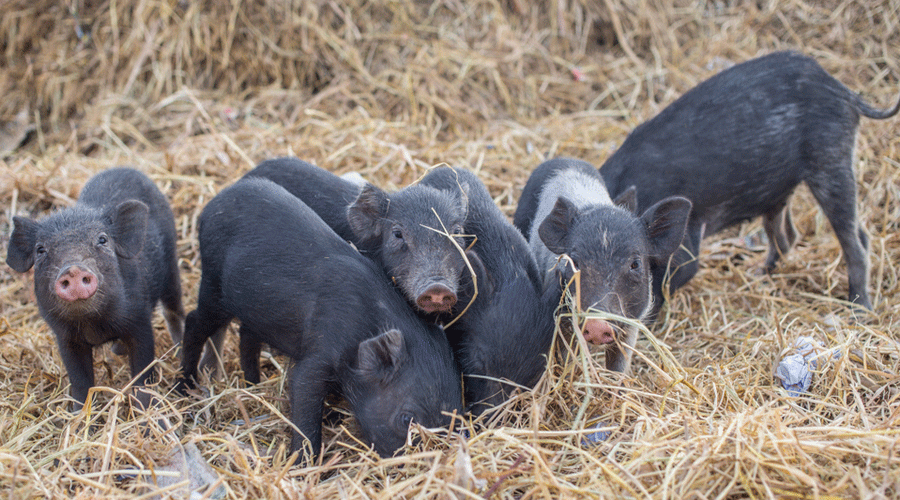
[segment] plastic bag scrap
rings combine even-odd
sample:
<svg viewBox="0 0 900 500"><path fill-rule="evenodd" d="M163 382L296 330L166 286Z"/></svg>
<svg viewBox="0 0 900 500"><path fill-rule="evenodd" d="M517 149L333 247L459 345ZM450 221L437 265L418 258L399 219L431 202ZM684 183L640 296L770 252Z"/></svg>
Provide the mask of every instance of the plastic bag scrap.
<svg viewBox="0 0 900 500"><path fill-rule="evenodd" d="M807 336L803 336L796 339L793 346L796 352L785 357L781 360L776 369L775 377L781 380L782 385L791 397L799 397L808 391L812 381L812 371L818 367L819 353L826 348L824 343ZM836 351L831 358L836 359L840 357L840 353Z"/></svg>
<svg viewBox="0 0 900 500"><path fill-rule="evenodd" d="M606 422L601 421L586 429L586 431L593 430L585 433L581 441L582 446L587 446L596 445L608 439L613 431L604 428L610 427L610 424Z"/></svg>

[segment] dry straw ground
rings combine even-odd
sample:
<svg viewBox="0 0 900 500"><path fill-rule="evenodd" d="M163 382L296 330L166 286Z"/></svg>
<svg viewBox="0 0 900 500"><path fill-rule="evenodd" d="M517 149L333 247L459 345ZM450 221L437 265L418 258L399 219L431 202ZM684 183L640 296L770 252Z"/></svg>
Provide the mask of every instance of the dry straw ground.
<svg viewBox="0 0 900 500"><path fill-rule="evenodd" d="M32 125L25 143L0 159L0 229L4 256L13 214L37 214L72 203L87 177L106 167L131 163L151 175L171 200L180 232L179 248L187 307L193 306L200 272L195 219L209 198L263 158L292 154L339 173L354 170L385 188L403 187L440 161L476 170L509 215L529 173L545 156L570 155L601 164L634 126L651 117L693 85L735 62L787 47L812 55L832 74L880 108L893 104L900 91L900 3L896 0L815 1L521 0L292 0L178 1L7 0L0 5L0 119L9 120L7 149ZM602 357L573 346L571 361L554 363L538 387L472 427L469 440L417 430L425 439L399 457L380 460L354 441L350 420L327 432L321 466L287 469L284 464L288 428L284 416L283 358L265 362L269 381L247 390L239 380L234 334L227 345L227 380L210 385L210 399L188 401L168 394L178 366L160 318L157 352L167 404L157 411L182 424L177 435L146 426L155 419L133 414L119 390L129 382L126 364L103 348L95 354L99 388L92 412L66 413L67 378L51 334L36 310L28 277L0 268L0 498L113 498L183 493L178 484L164 492L135 478L159 469L178 442L195 444L220 477L227 498L785 498L898 498L900 494L900 182L900 117L885 121L861 120L857 164L861 219L871 236L871 294L877 310L854 321L845 303L846 271L834 233L804 187L794 196L793 213L800 232L800 242L772 276L759 275L765 252L758 220L705 240L698 277L673 296L664 321L652 330L658 346L642 338L632 377L617 376L602 369ZM812 336L826 346L808 394L791 398L772 376L777 363L798 336ZM610 435L593 445L582 441L598 421Z"/></svg>

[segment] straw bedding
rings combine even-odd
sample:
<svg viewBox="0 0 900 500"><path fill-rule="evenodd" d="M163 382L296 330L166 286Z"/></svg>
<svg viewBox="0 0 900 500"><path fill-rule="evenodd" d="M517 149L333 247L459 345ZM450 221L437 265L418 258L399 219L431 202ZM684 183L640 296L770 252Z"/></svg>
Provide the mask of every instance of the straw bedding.
<svg viewBox="0 0 900 500"><path fill-rule="evenodd" d="M268 0L222 2L141 0L130 2L9 0L0 17L0 119L4 120L0 182L2 249L4 256L13 214L37 214L71 204L89 176L112 165L131 164L148 173L170 199L176 215L186 306L192 308L200 275L195 223L200 210L215 193L265 158L291 154L338 173L356 171L385 189L403 187L440 162L476 170L505 212L511 215L529 172L546 156L571 155L600 165L632 129L699 82L734 63L779 49L797 49L815 57L830 73L878 107L893 105L900 89L900 3L896 0L751 2L659 0L460 1ZM122 498L185 495L185 482L154 486L174 448L194 444L220 480L206 495L233 498L822 498L897 498L900 493L900 239L900 119L862 120L857 145L860 220L870 233L870 291L876 311L854 318L846 303L846 268L831 227L804 187L792 198L800 241L772 275L761 275L766 245L759 220L704 240L699 275L672 296L663 320L641 337L631 377L605 372L601 355L558 338L547 374L536 387L478 422L465 421L469 439L414 427L420 440L399 457L379 459L355 439L352 418L328 427L320 465L286 468L288 433L283 358L264 359L265 383L246 389L240 379L234 334L225 347L226 380L208 384L209 397L189 400L169 394L179 366L161 319L157 317L160 393L167 402L147 415L134 413L122 393L129 380L126 363L104 348L95 352L98 385L92 410L73 415L66 411L67 378L51 333L38 314L29 277L0 268L0 489L7 498ZM801 335L825 344L809 392L792 398L773 376L777 364ZM155 421L169 417L177 429L163 432Z"/></svg>

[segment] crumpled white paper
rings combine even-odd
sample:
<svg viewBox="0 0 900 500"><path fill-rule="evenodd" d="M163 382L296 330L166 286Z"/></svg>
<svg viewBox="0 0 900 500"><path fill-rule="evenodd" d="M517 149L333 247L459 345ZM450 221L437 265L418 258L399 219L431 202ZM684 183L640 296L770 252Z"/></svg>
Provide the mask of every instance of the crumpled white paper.
<svg viewBox="0 0 900 500"><path fill-rule="evenodd" d="M807 336L801 336L796 339L793 346L796 352L784 357L776 368L775 377L781 380L782 385L792 397L800 396L808 391L812 381L812 375L811 371L817 368L819 358L818 353L825 349L824 343ZM837 359L841 354L836 351L831 359Z"/></svg>

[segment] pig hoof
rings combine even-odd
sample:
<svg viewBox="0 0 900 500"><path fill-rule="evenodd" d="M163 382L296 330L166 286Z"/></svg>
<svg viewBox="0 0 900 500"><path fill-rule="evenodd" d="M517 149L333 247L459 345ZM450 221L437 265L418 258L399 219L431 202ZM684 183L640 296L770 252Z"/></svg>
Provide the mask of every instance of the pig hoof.
<svg viewBox="0 0 900 500"><path fill-rule="evenodd" d="M197 387L195 383L191 380L183 377L179 378L173 389L176 394L183 396L188 396L197 391Z"/></svg>

